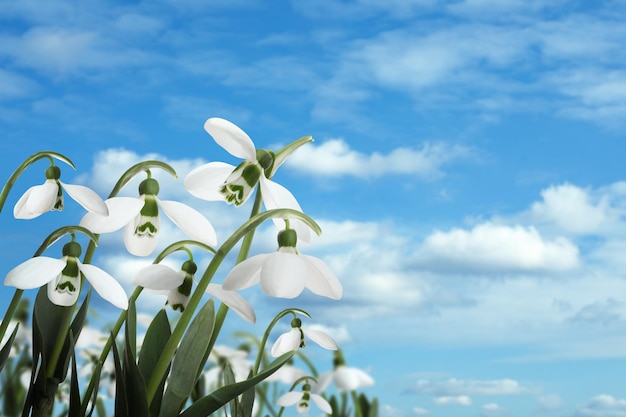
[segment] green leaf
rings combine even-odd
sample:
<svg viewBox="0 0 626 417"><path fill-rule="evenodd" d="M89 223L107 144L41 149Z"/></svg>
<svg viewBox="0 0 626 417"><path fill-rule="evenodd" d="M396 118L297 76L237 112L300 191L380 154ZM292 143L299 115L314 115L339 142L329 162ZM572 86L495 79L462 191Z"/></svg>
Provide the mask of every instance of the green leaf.
<svg viewBox="0 0 626 417"><path fill-rule="evenodd" d="M171 327L165 310L161 309L154 318L147 330L139 356L138 365L140 371L145 381L150 380L154 368L171 334ZM158 415L161 405L165 383L167 377L166 373L150 405L151 415Z"/></svg>
<svg viewBox="0 0 626 417"><path fill-rule="evenodd" d="M81 403L80 405L81 398L80 394L78 377L76 361L75 350L75 342L72 331L70 329L69 339L72 353L72 365L71 376L70 393L69 406L68 417L80 417Z"/></svg>
<svg viewBox="0 0 626 417"><path fill-rule="evenodd" d="M74 318L70 327L70 331L73 335L74 341L78 339L86 321L91 294L91 288L87 293L87 294L76 315ZM67 374L69 366L69 360L74 354L74 348L72 343L70 343L69 333L61 352L60 358L55 371L55 377L62 381Z"/></svg>
<svg viewBox="0 0 626 417"><path fill-rule="evenodd" d="M275 360L262 372L247 380L223 387L204 397L194 403L179 416L181 417L205 417L216 411L232 399L250 389L252 389L259 383L271 375L293 357L294 351L282 355Z"/></svg>
<svg viewBox="0 0 626 417"><path fill-rule="evenodd" d="M115 368L116 389L115 398L115 417L129 417L127 395L125 387L123 373L118 350L116 342L115 341L112 345L113 356ZM115 340L113 335L110 336Z"/></svg>
<svg viewBox="0 0 626 417"><path fill-rule="evenodd" d="M241 397L240 408L242 417L251 417L255 398L255 388L250 388L243 393ZM251 373L248 377L249 378L253 377Z"/></svg>
<svg viewBox="0 0 626 417"><path fill-rule="evenodd" d="M236 383L236 381L232 367L230 363L226 363L223 370L224 385L228 386ZM231 417L241 417L241 410L239 410L239 401L237 396L231 400L229 404L230 408L230 413Z"/></svg>
<svg viewBox="0 0 626 417"><path fill-rule="evenodd" d="M209 299L205 305L200 309L187 330L181 342L173 361L171 374L161 407L160 416L166 417L178 414L191 394L198 377L199 371L203 364L203 359L212 335L214 324L214 304L213 299Z"/></svg>
<svg viewBox="0 0 626 417"><path fill-rule="evenodd" d="M100 413L100 407L105 408L101 401L98 397L98 389L94 389L92 395L92 405L91 409L87 414L88 417L91 417L95 408L98 408L98 415L100 416L104 415ZM98 388L101 375L102 367L102 362L97 361L94 371L95 378L94 383Z"/></svg>
<svg viewBox="0 0 626 417"><path fill-rule="evenodd" d="M0 371L1 371L5 364L10 354L10 351L15 338L19 327L19 323L18 323L6 343L2 348L0 351Z"/></svg>
<svg viewBox="0 0 626 417"><path fill-rule="evenodd" d="M125 335L125 346L123 363L124 371L124 384L127 396L128 411L130 416L149 416L149 408L147 399L145 382L135 360L136 346L136 313L134 300L131 298L126 318Z"/></svg>

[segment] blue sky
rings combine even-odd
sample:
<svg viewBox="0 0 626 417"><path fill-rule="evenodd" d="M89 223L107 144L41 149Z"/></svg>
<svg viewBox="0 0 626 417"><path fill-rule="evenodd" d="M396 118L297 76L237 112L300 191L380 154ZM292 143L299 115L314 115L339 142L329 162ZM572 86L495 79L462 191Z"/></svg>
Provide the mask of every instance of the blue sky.
<svg viewBox="0 0 626 417"><path fill-rule="evenodd" d="M301 251L324 258L345 285L341 302L323 302L305 294L299 301L320 324L333 331L346 353L349 365L368 370L377 382L367 392L380 398L384 416L552 416L585 417L626 416L626 394L623 390L626 349L626 221L626 174L623 167L626 102L625 1L511 0L270 1L247 0L122 2L0 1L0 6L0 129L3 162L0 174L5 179L25 157L44 148L67 154L79 170L63 169L63 181L89 185L105 197L121 171L140 159L159 158L173 164L182 179L188 170L209 161L235 162L201 128L208 117L225 117L245 130L259 147L275 149L306 134L316 141L298 151L274 178L296 195L305 212L319 221L325 232ZM18 181L3 212L0 269L7 271L30 255L53 227L78 222L83 210L68 201L66 210L28 222L12 220L11 208L24 189L43 180L43 162ZM162 196L190 203L214 222L221 242L248 212L194 199L176 182L162 176ZM130 258L115 234L103 238L96 262L127 285L132 271L151 260ZM251 290L247 294L262 322L285 305ZM253 250L274 250L273 229L263 229ZM147 299L141 307L150 312L163 300ZM170 237L181 238L171 225L163 225ZM4 288L1 300L6 303L13 291ZM106 318L106 303L93 301ZM326 352L312 351L325 361Z"/></svg>

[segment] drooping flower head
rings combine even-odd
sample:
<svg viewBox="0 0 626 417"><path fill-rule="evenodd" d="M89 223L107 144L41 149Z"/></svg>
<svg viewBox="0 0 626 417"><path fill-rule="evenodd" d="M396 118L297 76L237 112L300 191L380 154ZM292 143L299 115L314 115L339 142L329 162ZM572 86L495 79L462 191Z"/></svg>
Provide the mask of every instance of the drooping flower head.
<svg viewBox="0 0 626 417"><path fill-rule="evenodd" d="M109 233L124 227L124 242L129 253L139 256L146 256L151 254L156 247L160 228L160 209L184 232L191 238L211 246L217 245L217 239L215 230L209 221L200 213L194 209L182 203L175 201L162 200L157 197L160 190L156 179L148 177L139 184L139 197L114 197L106 200L105 203L109 210L109 216L103 216L89 213L82 218L80 225L96 233Z"/></svg>
<svg viewBox="0 0 626 417"><path fill-rule="evenodd" d="M61 170L58 166L52 165L46 169L45 174L46 179L44 184L30 187L20 198L17 202L14 208L14 217L20 219L30 219L35 218L46 212L53 210L61 211L64 206L64 191L72 198L88 211L102 215L108 215L108 208L100 197L93 191L85 186L66 184L60 181Z"/></svg>
<svg viewBox="0 0 626 417"><path fill-rule="evenodd" d="M166 304L175 310L183 312L188 303L192 288L197 267L196 263L190 259L183 263L180 270L176 271L168 266L160 264L153 264L146 267L141 270L133 277L132 282L135 285L141 286L157 293L162 293L167 296ZM251 305L240 295L233 291L229 291L223 290L219 284L209 284L207 288L206 292L215 297L234 311L242 318L248 322L255 323L256 317Z"/></svg>
<svg viewBox="0 0 626 417"><path fill-rule="evenodd" d="M335 350L338 348L334 340L328 335L322 331L311 329L307 329L306 332L302 329L302 321L296 317L291 320L291 330L279 336L278 338L272 347L271 351L272 357L278 357L287 352L305 348L306 344L305 339L305 335L317 344L326 349Z"/></svg>
<svg viewBox="0 0 626 417"><path fill-rule="evenodd" d="M338 300L342 295L342 288L341 284L332 271L324 262L317 258L301 254L296 248L297 234L294 229L285 229L278 232L278 250L270 254L261 254L251 257L235 266L224 280L223 288L229 290L241 290L259 283L263 291L268 295L281 298L295 298L303 291L305 287L315 294Z"/></svg>
<svg viewBox="0 0 626 417"><path fill-rule="evenodd" d="M72 241L63 246L61 259L57 259L40 256L32 258L19 265L9 272L5 278L5 285L13 286L20 289L31 289L40 287L47 284L47 295L51 302L60 306L70 306L75 304L79 297L81 277L86 278L98 294L117 307L124 309L128 309L128 301L125 291L117 281L107 273L94 265L84 264L78 259L82 250L79 243Z"/></svg>
<svg viewBox="0 0 626 417"><path fill-rule="evenodd" d="M248 200L256 186L260 187L266 209L288 208L300 211L302 210L296 199L286 188L271 180L274 173L285 159L277 160L274 152L262 149L256 149L254 143L244 131L234 124L224 119L218 118L209 118L204 125L205 130L212 136L216 143L232 155L244 160L237 166L221 162L211 162L203 165L191 171L184 180L185 186L191 194L199 198L210 201L222 201L239 206L243 204ZM306 242L310 241L310 231L301 221L293 221L292 227L297 230L302 240ZM279 219L273 219L276 227L283 227L283 222Z"/></svg>
<svg viewBox="0 0 626 417"><path fill-rule="evenodd" d="M345 360L341 351L342 350L336 350L334 354L334 369L321 375L318 380L318 383L314 390L316 392L324 391L331 381L340 392L349 391L353 391L362 387L366 387L374 385L374 381L370 375L360 369L346 366Z"/></svg>
<svg viewBox="0 0 626 417"><path fill-rule="evenodd" d="M332 408L326 399L315 393L311 392L311 385L308 383L304 383L301 392L291 391L278 398L276 404L282 407L296 405L296 409L299 414L307 414L310 409L310 405L311 399L325 414L332 414Z"/></svg>

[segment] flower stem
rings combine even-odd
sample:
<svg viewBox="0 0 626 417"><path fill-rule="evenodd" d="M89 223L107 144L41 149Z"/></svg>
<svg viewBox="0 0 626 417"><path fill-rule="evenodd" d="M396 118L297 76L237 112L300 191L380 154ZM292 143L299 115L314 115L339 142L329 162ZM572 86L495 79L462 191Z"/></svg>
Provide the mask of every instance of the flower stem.
<svg viewBox="0 0 626 417"><path fill-rule="evenodd" d="M0 340L3 339L7 329L10 321L13 317L18 306L22 295L24 291L20 289L16 289L12 298L12 299L0 325Z"/></svg>

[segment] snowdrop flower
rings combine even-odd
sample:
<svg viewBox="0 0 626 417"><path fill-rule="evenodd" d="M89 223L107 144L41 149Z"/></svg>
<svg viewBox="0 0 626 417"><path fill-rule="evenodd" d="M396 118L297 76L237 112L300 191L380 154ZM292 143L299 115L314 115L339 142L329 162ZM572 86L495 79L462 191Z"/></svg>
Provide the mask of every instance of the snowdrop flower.
<svg viewBox="0 0 626 417"><path fill-rule="evenodd" d="M94 265L82 264L78 258L82 252L80 244L72 241L64 245L62 252L63 256L60 260L41 256L32 258L19 265L8 273L4 280L5 285L13 286L22 289L33 289L47 284L47 294L51 302L60 306L70 306L75 304L79 296L81 280L81 275L87 279L98 294L117 307L124 309L128 309L128 300L123 288L116 280L107 273Z"/></svg>
<svg viewBox="0 0 626 417"><path fill-rule="evenodd" d="M301 392L290 391L278 398L276 404L279 406L284 407L296 405L296 409L299 414L305 414L309 412L311 399L325 414L332 414L332 409L328 401L319 395L311 392L311 385L305 382Z"/></svg>
<svg viewBox="0 0 626 417"><path fill-rule="evenodd" d="M291 351L300 349L305 347L305 334L310 339L322 347L329 350L335 350L338 348L334 340L327 334L319 330L309 329L305 332L301 327L302 323L299 318L294 318L291 322L291 330L279 336L278 338L272 347L271 351L272 357L277 357L283 354Z"/></svg>
<svg viewBox="0 0 626 417"><path fill-rule="evenodd" d="M159 183L154 178L148 178L139 183L139 198L121 197L111 198L105 201L109 211L109 215L105 216L89 213L81 220L80 225L97 234L113 232L124 227L124 242L129 253L139 256L146 256L152 253L156 246L160 225L159 208L184 232L191 238L214 247L217 243L216 233L212 225L204 216L194 209L180 202L161 200L157 197L159 190Z"/></svg>
<svg viewBox="0 0 626 417"><path fill-rule="evenodd" d="M258 183L260 187L266 209L288 208L303 211L294 196L285 188L270 179L278 167L275 163L274 153L260 149L256 149L254 143L244 131L234 124L224 119L218 118L209 118L204 125L205 130L214 138L215 142L232 155L245 160L236 167L222 162L213 162L205 164L191 171L185 179L184 183L189 192L196 197L210 201L224 201L239 206L245 203L249 198ZM293 226L297 231L303 241L308 242L310 238L310 232L305 224L298 220L293 220ZM277 227L282 227L284 223L279 219L273 219Z"/></svg>
<svg viewBox="0 0 626 417"><path fill-rule="evenodd" d="M286 364L282 366L275 372L268 377L265 381L277 381L282 383L291 385L300 378L304 377L306 374L305 370L293 366L294 361L291 358Z"/></svg>
<svg viewBox="0 0 626 417"><path fill-rule="evenodd" d="M205 386L209 388L209 392L222 385L221 377L226 364L229 364L233 371L236 381L242 381L247 379L249 373L252 368L252 364L247 358L249 352L238 349L233 349L229 347L221 345L215 345L210 353L208 360L216 365L207 370L204 374Z"/></svg>
<svg viewBox="0 0 626 417"><path fill-rule="evenodd" d="M340 391L353 391L359 388L374 385L374 380L366 373L359 369L346 366L343 356L340 350L335 351L334 365L334 369L321 375L318 379L318 383L315 389L316 392L324 391L331 381L335 384L336 388Z"/></svg>
<svg viewBox="0 0 626 417"><path fill-rule="evenodd" d="M64 204L63 191L87 210L91 212L106 216L109 213L107 207L101 198L93 191L87 187L78 185L65 184L60 181L60 168L56 166L51 166L45 170L46 180L44 184L31 187L18 200L14 208L14 217L18 219L30 219L35 218L46 212L53 210L62 211Z"/></svg>
<svg viewBox="0 0 626 417"><path fill-rule="evenodd" d="M134 285L138 285L158 293L163 293L167 295L167 300L166 304L170 305L174 310L184 311L188 303L197 267L194 261L188 260L183 263L180 271L176 271L168 266L159 264L153 264L146 267L139 271L131 281ZM233 291L229 291L223 290L219 284L209 284L206 291L226 305L235 312L242 318L251 323L255 323L256 317L253 308L242 296Z"/></svg>
<svg viewBox="0 0 626 417"><path fill-rule="evenodd" d="M297 235L294 229L286 229L278 232L278 241L279 247L277 252L253 256L235 266L223 281L223 288L227 290L241 290L259 283L263 291L270 296L284 298L296 298L306 287L313 293L334 299L339 299L342 295L342 288L341 284L329 267L322 261L314 257L301 254L296 248Z"/></svg>

